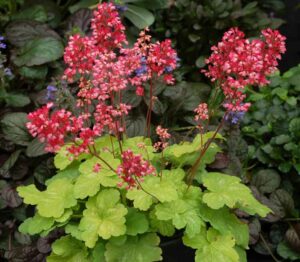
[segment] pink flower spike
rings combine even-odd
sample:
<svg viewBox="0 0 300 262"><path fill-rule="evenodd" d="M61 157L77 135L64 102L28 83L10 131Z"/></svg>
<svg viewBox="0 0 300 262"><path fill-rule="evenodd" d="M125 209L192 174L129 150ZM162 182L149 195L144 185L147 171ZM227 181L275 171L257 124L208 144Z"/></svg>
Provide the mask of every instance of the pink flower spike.
<svg viewBox="0 0 300 262"><path fill-rule="evenodd" d="M250 105L249 103L244 104L245 95L242 93L246 85L256 85L261 86L265 85L269 82L266 77L275 71L278 64L277 60L281 59L281 55L286 51L285 44L285 37L280 34L279 31L270 29L263 30L261 38L250 41L249 39L245 39L245 35L237 28L232 28L224 34L221 42L211 48L212 52L211 56L205 61L208 65L208 70L202 70L202 72L214 82L218 80L225 96L225 101L224 105L227 110L232 111L247 111Z"/></svg>
<svg viewBox="0 0 300 262"><path fill-rule="evenodd" d="M142 156L138 154L133 154L132 150L127 150L122 153L122 164L117 168L117 172L119 176L127 186L126 189L130 189L132 188L139 187L139 186L138 182L142 182L142 178L149 175L155 175L155 168L147 161L142 159ZM123 183L119 184L123 186Z"/></svg>
<svg viewBox="0 0 300 262"><path fill-rule="evenodd" d="M193 111L196 113L195 117L195 121L203 120L207 120L209 118L208 113L208 107L206 103L200 103L196 109Z"/></svg>

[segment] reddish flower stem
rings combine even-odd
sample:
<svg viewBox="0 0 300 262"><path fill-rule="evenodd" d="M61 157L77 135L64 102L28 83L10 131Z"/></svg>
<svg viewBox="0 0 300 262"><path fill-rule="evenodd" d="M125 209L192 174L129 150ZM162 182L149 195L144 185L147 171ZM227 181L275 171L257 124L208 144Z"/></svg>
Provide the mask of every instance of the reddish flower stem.
<svg viewBox="0 0 300 262"><path fill-rule="evenodd" d="M188 185L190 186L195 176L195 172L199 166L203 157L211 144L217 135L218 133L221 129L224 123L227 113L225 113L222 119L222 120L215 131L212 137L206 143L203 148L200 149L200 154L199 156L191 168L188 173Z"/></svg>

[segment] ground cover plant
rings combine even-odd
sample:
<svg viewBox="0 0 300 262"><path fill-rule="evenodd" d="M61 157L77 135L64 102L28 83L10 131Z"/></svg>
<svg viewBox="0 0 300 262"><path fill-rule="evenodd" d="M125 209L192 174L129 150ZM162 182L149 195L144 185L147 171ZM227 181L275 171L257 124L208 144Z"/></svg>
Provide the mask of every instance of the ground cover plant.
<svg viewBox="0 0 300 262"><path fill-rule="evenodd" d="M253 222L253 239L254 249L258 252L264 254L268 254L272 253L290 261L299 259L299 206L297 202L299 195L299 171L298 167L299 163L299 127L298 123L299 115L299 67L297 66L289 70L281 75L277 73L270 78L270 84L258 92L254 88L251 92L248 98L253 104L249 111L243 118L241 125L241 133L248 144L248 157L244 159L248 167L252 167L247 171L246 179L250 179L250 186L260 200L273 210L273 215L261 220ZM259 236L259 234L264 238L265 244Z"/></svg>
<svg viewBox="0 0 300 262"><path fill-rule="evenodd" d="M190 142L171 144L168 130L159 125L155 129L158 139L153 145L151 139L151 126L152 108L156 98L154 94L157 81L172 85L175 81L173 75L178 59L170 40L152 42L147 30L142 31L133 47L124 47L127 43L125 32L115 5L103 3L98 6L91 23L92 34L84 36L77 34L71 36L64 53L64 60L67 66L63 76L66 81L78 87L76 91L76 107L64 109L55 100L28 115L27 127L32 135L46 144L46 150L56 153L54 163L58 173L46 182L46 190L40 190L34 185L20 186L17 190L25 203L36 206L36 212L34 216L25 220L19 228L22 233L47 235L55 229L61 229L61 237L52 244L52 251L46 261L158 261L162 259L158 235L172 236L179 231L183 236L184 244L196 250L195 261L223 261L224 256L230 261L245 261L249 238L248 226L239 220L232 210L238 209L252 215L266 216L271 210L259 203L239 178L216 172L208 172L206 165L213 162L220 149L214 139L224 140L219 133L225 119L233 119L234 115L248 110L250 104L245 102L244 86L249 85L263 85L267 83L266 75L276 71L277 61L285 50L284 37L270 29L263 30L261 38L250 41L236 28L229 29L219 44L212 48L213 53L207 61L208 70L203 71L216 85L213 98L220 97L225 112L220 123L214 132L208 132L207 127L214 110L205 103L200 103L195 109L195 119L198 135ZM122 101L122 90L132 86L137 96L144 96L147 85L149 89L149 99L143 136L127 136L127 121L131 106Z"/></svg>

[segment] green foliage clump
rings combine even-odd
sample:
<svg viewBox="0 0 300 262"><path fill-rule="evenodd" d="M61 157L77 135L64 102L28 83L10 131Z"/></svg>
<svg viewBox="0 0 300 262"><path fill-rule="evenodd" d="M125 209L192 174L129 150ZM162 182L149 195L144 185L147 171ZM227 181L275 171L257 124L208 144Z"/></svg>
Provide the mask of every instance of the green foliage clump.
<svg viewBox="0 0 300 262"><path fill-rule="evenodd" d="M300 173L300 100L299 102L300 94L300 66L293 68L282 75L276 75L272 77L269 85L260 89L259 93L254 91L248 98L252 103L250 110L246 115L244 121L242 131L244 135L251 145L249 148L251 158L257 160L267 166L278 168L280 172L290 174L294 172Z"/></svg>
<svg viewBox="0 0 300 262"><path fill-rule="evenodd" d="M133 152L141 154L156 167L157 175L145 177L139 188L127 190L119 185L121 180L115 171L120 163L121 153L117 146L117 140L109 136L103 136L96 141L95 146L97 154L84 154L80 160L70 160L64 148L55 156L55 165L60 169L56 175L46 182L47 186L46 190L40 191L34 185L20 186L17 190L25 203L36 206L36 214L31 218L27 218L18 229L25 234L47 236L53 229L62 228L67 233L52 244L52 252L46 260L51 262L62 261L131 261L149 262L162 260L162 251L159 245L161 236L172 237L176 231L182 231L184 244L196 250L195 261L223 261L224 256L234 262L245 261L245 250L248 246L249 238L248 226L237 218L230 210L237 209L264 217L271 211L255 199L248 187L242 184L239 178L215 172L208 172L205 167L214 160L216 153L220 150L216 144L212 143L196 172L196 178L190 186L187 182L188 169L199 154L200 146L200 134L193 141L169 146L159 153L155 153L150 140L142 137L127 138L123 142L123 150L130 148ZM213 134L209 133L203 135L203 142L209 141ZM103 167L98 173L94 169L95 164L99 164ZM138 146L143 142L145 146Z"/></svg>

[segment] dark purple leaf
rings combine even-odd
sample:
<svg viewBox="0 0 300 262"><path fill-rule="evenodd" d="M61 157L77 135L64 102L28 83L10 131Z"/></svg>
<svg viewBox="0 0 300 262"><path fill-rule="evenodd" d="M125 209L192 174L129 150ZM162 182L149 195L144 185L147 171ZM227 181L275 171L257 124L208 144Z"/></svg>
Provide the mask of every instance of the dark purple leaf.
<svg viewBox="0 0 300 262"><path fill-rule="evenodd" d="M249 240L249 244L252 245L257 243L259 239L259 235L261 230L261 225L258 219L256 218L255 218L248 224L249 228L250 237Z"/></svg>
<svg viewBox="0 0 300 262"><path fill-rule="evenodd" d="M227 154L221 153L217 153L216 158L215 156L215 161L211 164L209 166L210 168L217 169L223 169L227 167L228 167L229 162L229 158Z"/></svg>
<svg viewBox="0 0 300 262"><path fill-rule="evenodd" d="M81 29L79 30L83 33L89 32L88 31L90 27L90 23L92 18L92 11L89 9L80 9L71 16L67 24L67 30L70 31L74 30L75 29Z"/></svg>
<svg viewBox="0 0 300 262"><path fill-rule="evenodd" d="M3 199L6 203L8 206L13 208L17 207L22 204L22 199L21 199L16 191L16 188L15 188L11 186L7 186L2 190L2 194L1 194Z"/></svg>

